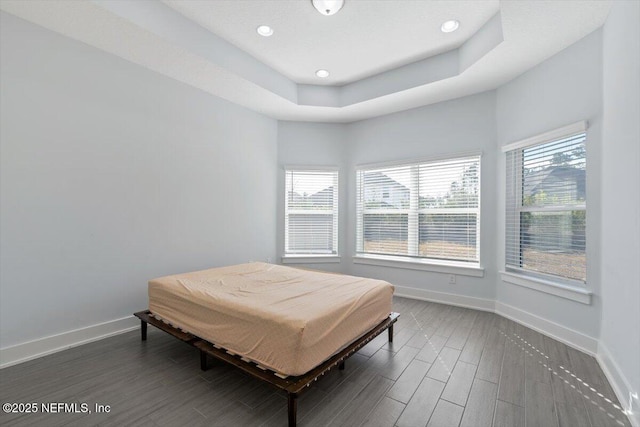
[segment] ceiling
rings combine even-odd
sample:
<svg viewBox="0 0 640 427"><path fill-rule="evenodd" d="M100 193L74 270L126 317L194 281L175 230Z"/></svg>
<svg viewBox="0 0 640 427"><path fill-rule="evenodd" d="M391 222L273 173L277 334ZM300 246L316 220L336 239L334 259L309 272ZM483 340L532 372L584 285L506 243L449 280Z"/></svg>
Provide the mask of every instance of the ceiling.
<svg viewBox="0 0 640 427"><path fill-rule="evenodd" d="M222 98L277 119L335 122L349 122L391 113L493 89L509 81L602 26L610 8L610 1L582 0L504 0L448 1L426 0L346 0L344 8L334 16L322 16L312 6L310 0L83 0L2 0L0 9ZM447 19L460 20L460 28L455 33L443 34L439 26ZM265 39L256 33L256 26L264 24L274 27L274 35ZM330 77L322 80L314 75L319 68L330 70Z"/></svg>
<svg viewBox="0 0 640 427"><path fill-rule="evenodd" d="M473 1L377 1L347 0L340 12L332 16L323 16L312 7L310 0L255 1L251 0L197 0L193 1L163 0L167 5L248 53L299 84L345 84L456 48L480 29L499 9L499 0ZM442 23L453 18L461 22L461 27L453 33L443 33L440 29ZM267 38L257 35L256 28L264 23L274 28L274 34ZM319 69L327 69L332 73L326 80L315 77L315 71Z"/></svg>

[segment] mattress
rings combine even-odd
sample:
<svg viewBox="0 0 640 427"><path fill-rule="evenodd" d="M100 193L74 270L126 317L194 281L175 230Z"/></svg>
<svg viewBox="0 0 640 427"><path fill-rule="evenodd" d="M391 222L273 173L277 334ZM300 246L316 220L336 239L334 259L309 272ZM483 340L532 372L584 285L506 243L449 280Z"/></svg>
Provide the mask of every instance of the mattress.
<svg viewBox="0 0 640 427"><path fill-rule="evenodd" d="M282 375L293 376L304 374L347 346L390 315L393 286L384 281L338 274L325 273L263 263L250 263L163 277L148 281L150 312L171 324L278 373Z"/></svg>

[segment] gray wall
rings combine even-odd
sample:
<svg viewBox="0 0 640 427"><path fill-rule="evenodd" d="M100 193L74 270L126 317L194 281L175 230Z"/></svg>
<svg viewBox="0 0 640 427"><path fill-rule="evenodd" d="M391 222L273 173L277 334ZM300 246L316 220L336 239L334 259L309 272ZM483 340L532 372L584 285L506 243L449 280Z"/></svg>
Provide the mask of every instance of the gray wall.
<svg viewBox="0 0 640 427"><path fill-rule="evenodd" d="M0 76L1 105L0 292L1 348L7 346L127 316L147 306L146 280L162 275L228 264L276 257L277 122L122 60L3 13L1 17Z"/></svg>
<svg viewBox="0 0 640 427"><path fill-rule="evenodd" d="M348 225L346 207L349 203L347 192L347 183L349 179L346 168L346 154L345 125L341 124L309 123L303 122L278 122L278 159L279 169L278 173L277 234L278 262L284 251L284 230L285 182L284 171L286 166L331 167L339 167L339 232L338 250L342 258L340 263L304 264L300 266L338 272L345 270L347 266L345 256L350 255L347 251L346 232Z"/></svg>
<svg viewBox="0 0 640 427"><path fill-rule="evenodd" d="M495 148L496 121L495 116L495 94L493 91L354 123L347 126L349 174L348 189L350 195L356 194L355 170L358 165L425 158L443 155L453 155L472 151L482 152L481 167L481 195L482 199L480 264L485 267L484 278L458 276L456 285L448 285L448 274L349 263L349 272L356 275L385 279L396 285L432 291L493 299L496 277L495 260L495 243L497 202L495 198L497 154ZM356 207L355 200L352 196L348 202L347 255L355 254Z"/></svg>
<svg viewBox="0 0 640 427"><path fill-rule="evenodd" d="M602 268L601 272L602 288L602 322L600 339L608 354L602 356L611 358L627 378L629 391L640 392L640 179L640 1L614 2L610 15L603 30L603 99L602 216ZM634 405L636 423L640 424L640 401L636 399Z"/></svg>
<svg viewBox="0 0 640 427"><path fill-rule="evenodd" d="M340 264L307 264L308 267L384 279L400 286L485 298L493 298L496 278L495 260L495 242L492 237L496 232L495 172L497 159L495 148L495 93L490 92L346 125L291 122L280 122L278 136L278 161L282 165L340 166L340 236L339 249L342 259ZM482 152L482 195L481 234L488 237L481 241L481 262L485 268L485 278L458 276L456 285L448 285L448 274L355 264L350 260L355 251L356 216L355 211L355 166L361 164L431 157L446 154L455 154L469 151ZM283 251L284 175L281 169L279 182L278 249Z"/></svg>
<svg viewBox="0 0 640 427"><path fill-rule="evenodd" d="M594 292L592 305L587 305L497 280L497 301L530 313L592 337L598 337L600 324L600 312L602 304L600 279L601 259L600 241L602 154L602 111L601 77L602 73L601 31L598 30L497 90L497 150L509 143L582 120L588 120L589 126L587 137L587 287ZM504 224L504 156L500 156L497 190L499 194L498 224ZM497 229L497 268L504 269L504 225Z"/></svg>

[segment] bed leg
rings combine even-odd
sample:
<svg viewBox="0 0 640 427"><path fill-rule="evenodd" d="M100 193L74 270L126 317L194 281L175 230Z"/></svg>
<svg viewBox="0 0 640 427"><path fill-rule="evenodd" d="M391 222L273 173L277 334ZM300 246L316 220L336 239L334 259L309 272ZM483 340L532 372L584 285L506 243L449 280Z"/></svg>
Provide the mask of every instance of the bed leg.
<svg viewBox="0 0 640 427"><path fill-rule="evenodd" d="M392 343L393 341L393 324L391 324L388 329L388 341Z"/></svg>
<svg viewBox="0 0 640 427"><path fill-rule="evenodd" d="M146 341L147 339L147 323L143 320L141 320L141 339L142 341Z"/></svg>
<svg viewBox="0 0 640 427"><path fill-rule="evenodd" d="M202 371L206 371L208 369L207 364L207 353L202 350L200 350L200 367Z"/></svg>
<svg viewBox="0 0 640 427"><path fill-rule="evenodd" d="M296 427L297 411L297 393L288 393L288 427Z"/></svg>
<svg viewBox="0 0 640 427"><path fill-rule="evenodd" d="M338 369L340 370L344 370L345 368L345 362L344 360L338 365Z"/></svg>

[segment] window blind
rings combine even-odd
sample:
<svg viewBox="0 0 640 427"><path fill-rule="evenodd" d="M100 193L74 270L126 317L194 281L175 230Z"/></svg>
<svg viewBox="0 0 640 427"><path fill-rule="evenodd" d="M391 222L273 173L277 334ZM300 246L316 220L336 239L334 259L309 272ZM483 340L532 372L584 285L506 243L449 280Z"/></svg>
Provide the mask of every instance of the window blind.
<svg viewBox="0 0 640 427"><path fill-rule="evenodd" d="M286 170L285 175L286 190L285 223L285 254L337 254L338 242L338 171Z"/></svg>
<svg viewBox="0 0 640 427"><path fill-rule="evenodd" d="M506 186L506 269L528 274L557 277L562 280L586 282L586 132L576 134L522 147L507 151Z"/></svg>
<svg viewBox="0 0 640 427"><path fill-rule="evenodd" d="M479 244L480 156L469 157L402 165L383 168L357 169L357 253L387 255L427 259L479 262Z"/></svg>

